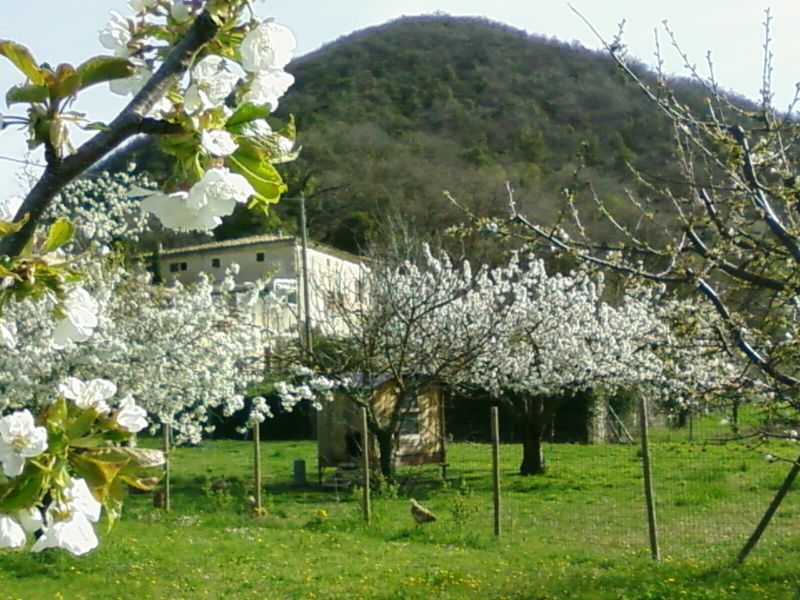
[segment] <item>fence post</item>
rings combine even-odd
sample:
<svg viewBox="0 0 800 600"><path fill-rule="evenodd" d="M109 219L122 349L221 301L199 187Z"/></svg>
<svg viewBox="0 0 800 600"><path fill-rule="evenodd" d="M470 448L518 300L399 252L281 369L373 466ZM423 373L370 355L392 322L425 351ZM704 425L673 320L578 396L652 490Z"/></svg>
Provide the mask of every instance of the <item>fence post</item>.
<svg viewBox="0 0 800 600"><path fill-rule="evenodd" d="M371 520L370 489L369 443L369 437L367 415L367 411L366 407L361 407L361 424L362 434L361 439L363 494L363 517L365 522L369 524Z"/></svg>
<svg viewBox="0 0 800 600"><path fill-rule="evenodd" d="M171 502L170 477L171 447L170 441L171 433L171 427L167 422L162 423L163 447L165 457L164 472L164 486L163 509L170 512Z"/></svg>
<svg viewBox="0 0 800 600"><path fill-rule="evenodd" d="M262 510L262 491L261 487L262 481L261 458L260 449L260 423L256 420L253 425L254 460L254 514L261 514Z"/></svg>
<svg viewBox="0 0 800 600"><path fill-rule="evenodd" d="M793 463L793 464L783 483L773 499L764 515L762 517L756 528L740 552L737 557L737 562L742 563L755 546L766 529L772 517L777 510L791 486L800 471L800 457Z"/></svg>
<svg viewBox="0 0 800 600"><path fill-rule="evenodd" d="M494 405L491 410L492 446L493 495L494 514L493 515L494 535L499 538L501 534L501 527L500 486L499 445L500 441L498 408Z"/></svg>
<svg viewBox="0 0 800 600"><path fill-rule="evenodd" d="M644 480L644 488L647 512L651 556L653 560L660 560L660 554L658 540L655 506L649 450L647 407L645 397L640 397L639 414L642 460Z"/></svg>

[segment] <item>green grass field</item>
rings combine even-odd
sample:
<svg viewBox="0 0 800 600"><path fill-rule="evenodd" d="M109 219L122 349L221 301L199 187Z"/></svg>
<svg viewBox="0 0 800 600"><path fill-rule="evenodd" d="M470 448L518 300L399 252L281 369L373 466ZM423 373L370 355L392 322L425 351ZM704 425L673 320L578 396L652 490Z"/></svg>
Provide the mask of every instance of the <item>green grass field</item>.
<svg viewBox="0 0 800 600"><path fill-rule="evenodd" d="M763 539L744 567L736 568L732 561L788 470L786 463L766 463L761 455L737 446L708 443L715 433L698 422L693 442L687 441L687 431L654 430L653 458L663 561L655 564L649 557L640 464L636 446L549 445L546 449L549 472L545 476L524 478L515 474L521 448L510 444L502 446L503 538L492 535L490 446L482 444L451 444L447 484L440 482L438 468L417 468L402 472L399 489L385 486L374 495L374 519L370 527L361 523L360 494L290 486L293 459L305 458L314 482L315 447L312 442L264 443L263 450L266 518L248 516L252 444L232 441L208 442L203 447L178 449L174 454L172 512L153 509L150 496L131 496L119 526L103 536L98 550L76 559L60 551L42 555L13 551L0 551L0 598L44 599L259 598L507 598L511 599L602 598L800 598L800 492L791 492ZM408 497L415 497L438 515L438 522L417 528L409 516ZM772 452L791 456L795 447L773 443Z"/></svg>

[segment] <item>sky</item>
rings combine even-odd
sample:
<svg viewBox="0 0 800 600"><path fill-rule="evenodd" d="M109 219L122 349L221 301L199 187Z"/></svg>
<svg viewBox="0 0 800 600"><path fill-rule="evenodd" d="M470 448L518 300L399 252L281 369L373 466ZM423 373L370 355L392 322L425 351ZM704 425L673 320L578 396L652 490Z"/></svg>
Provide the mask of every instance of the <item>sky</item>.
<svg viewBox="0 0 800 600"><path fill-rule="evenodd" d="M703 74L707 76L706 54L711 51L716 79L725 88L754 99L759 97L763 72L764 10L769 7L772 17L773 86L777 107L785 107L794 95L796 81L800 80L800 38L793 29L800 20L800 3L795 0L773 0L771 5L749 0L572 0L572 4L604 37L612 38L620 22L625 20L625 41L629 54L651 65L654 61L654 29L659 29L666 70L672 73L683 73L683 60L670 48L661 24L666 19L686 53ZM298 40L298 54L303 54L357 30L404 16L436 13L481 16L536 34L597 49L600 44L591 29L572 11L566 0L311 0L255 1L256 12L291 27ZM105 26L110 9L128 13L125 0L26 0L5 11L0 22L0 39L11 39L29 46L38 62L78 64L90 56L103 53L96 33ZM24 166L17 161L40 164L43 159L38 151L27 157L23 132L10 127L0 132L0 196L23 194L28 184L20 174ZM98 86L81 95L73 108L86 112L90 121L108 121L122 107L125 99L110 94L105 86ZM0 93L21 82L19 74L9 62L0 58ZM9 109L0 100L0 114L20 114L19 106ZM41 169L29 164L27 171L35 175ZM87 136L75 135L76 143Z"/></svg>

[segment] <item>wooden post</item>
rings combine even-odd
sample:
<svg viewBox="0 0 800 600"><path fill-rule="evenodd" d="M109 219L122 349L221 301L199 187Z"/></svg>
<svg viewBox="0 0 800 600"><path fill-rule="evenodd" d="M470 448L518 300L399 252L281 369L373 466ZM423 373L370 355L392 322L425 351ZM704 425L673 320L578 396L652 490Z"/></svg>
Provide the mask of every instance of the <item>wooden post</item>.
<svg viewBox="0 0 800 600"><path fill-rule="evenodd" d="M493 493L494 514L493 515L494 535L499 538L501 534L500 479L499 452L500 435L499 437L499 423L498 408L494 405L491 410L492 448Z"/></svg>
<svg viewBox="0 0 800 600"><path fill-rule="evenodd" d="M171 506L170 475L171 449L170 441L171 433L171 426L167 423L162 423L163 447L165 457L164 472L164 488L163 507L165 511L170 511Z"/></svg>
<svg viewBox="0 0 800 600"><path fill-rule="evenodd" d="M737 562L742 563L757 543L774 515L791 486L800 471L800 457L798 457L787 475L785 479L756 528L740 552L737 557Z"/></svg>
<svg viewBox="0 0 800 600"><path fill-rule="evenodd" d="M660 555L658 541L654 495L653 490L651 469L649 452L648 431L648 421L646 400L642 396L639 406L639 414L642 460L644 480L644 488L646 504L651 555L653 560L660 560Z"/></svg>
<svg viewBox="0 0 800 600"><path fill-rule="evenodd" d="M361 439L363 494L363 517L365 522L369 524L371 520L370 489L369 443L369 435L368 428L367 411L366 407L361 407L362 434Z"/></svg>
<svg viewBox="0 0 800 600"><path fill-rule="evenodd" d="M441 461L440 465L441 469L441 476L443 481L447 481L447 437L445 417L445 392L439 387L439 404L438 408L439 426L441 449Z"/></svg>
<svg viewBox="0 0 800 600"><path fill-rule="evenodd" d="M262 492L261 488L262 480L261 464L260 441L260 424L256 421L253 426L254 460L254 512L261 515L262 509Z"/></svg>

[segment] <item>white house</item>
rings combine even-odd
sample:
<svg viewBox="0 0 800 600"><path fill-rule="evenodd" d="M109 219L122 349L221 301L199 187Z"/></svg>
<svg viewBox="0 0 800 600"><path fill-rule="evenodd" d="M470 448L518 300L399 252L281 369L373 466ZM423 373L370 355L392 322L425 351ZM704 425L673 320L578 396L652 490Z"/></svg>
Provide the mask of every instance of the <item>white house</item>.
<svg viewBox="0 0 800 600"><path fill-rule="evenodd" d="M240 284L261 280L269 280L262 293L262 299L256 306L257 318L262 325L283 333L298 330L306 316L303 285L303 251L300 239L284 236L261 235L161 250L158 256L158 271L163 282L168 284L177 281L187 284L196 281L203 271L220 280L231 265L239 264L239 271L235 279ZM343 297L352 296L354 302L361 290L363 273L366 268L363 259L352 254L313 242L308 242L306 254L307 274L309 293L309 313L312 329L315 323L328 322L326 329L330 330L331 308L341 306Z"/></svg>

